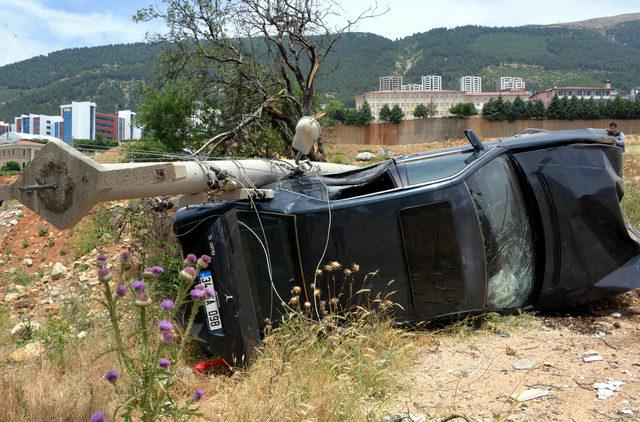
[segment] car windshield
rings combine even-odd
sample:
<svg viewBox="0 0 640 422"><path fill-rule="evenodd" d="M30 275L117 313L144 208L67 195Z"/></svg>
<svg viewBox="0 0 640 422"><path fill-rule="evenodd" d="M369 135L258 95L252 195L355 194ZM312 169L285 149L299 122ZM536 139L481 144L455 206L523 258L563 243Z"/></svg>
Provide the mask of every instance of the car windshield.
<svg viewBox="0 0 640 422"><path fill-rule="evenodd" d="M467 179L466 183L472 196L480 223L485 247L487 278L486 306L490 308L510 308L524 306L527 302L533 289L535 273L535 254L532 231L523 195L513 166L507 157L501 155L485 165Z"/></svg>
<svg viewBox="0 0 640 422"><path fill-rule="evenodd" d="M429 157L422 159L413 159L402 162L405 166L408 184L413 185L436 181L450 177L455 175L464 169L469 164L466 162L473 154L473 152L466 151L462 152L455 152L441 156Z"/></svg>

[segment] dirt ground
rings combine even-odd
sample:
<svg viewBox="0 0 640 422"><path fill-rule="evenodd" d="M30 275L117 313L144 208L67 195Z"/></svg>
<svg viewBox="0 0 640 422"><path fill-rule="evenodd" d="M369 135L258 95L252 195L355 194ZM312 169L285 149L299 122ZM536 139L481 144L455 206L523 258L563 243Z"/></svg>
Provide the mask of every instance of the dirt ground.
<svg viewBox="0 0 640 422"><path fill-rule="evenodd" d="M638 293L634 292L635 301L630 305L609 307L580 316L584 310L571 314L556 316L537 316L533 327L516 329L512 332L476 332L464 335L447 334L437 335L417 351L419 358L404 380L407 386L397 404L396 414L410 414L413 420L438 420L453 413L463 415L474 421L508 420L513 421L581 421L640 420L640 302ZM609 380L622 381L619 390L606 399L599 399L594 384ZM532 389L542 390L543 397L525 401L513 399L519 394ZM619 311L622 316L615 318L609 315ZM584 362L588 356L593 356L594 362Z"/></svg>

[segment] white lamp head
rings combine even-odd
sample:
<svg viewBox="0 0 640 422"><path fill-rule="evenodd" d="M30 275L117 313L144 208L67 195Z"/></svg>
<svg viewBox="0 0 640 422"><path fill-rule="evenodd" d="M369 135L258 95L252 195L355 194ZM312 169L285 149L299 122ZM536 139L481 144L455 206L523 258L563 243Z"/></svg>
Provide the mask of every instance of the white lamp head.
<svg viewBox="0 0 640 422"><path fill-rule="evenodd" d="M292 145L294 149L302 154L307 155L311 149L312 145L320 138L321 129L319 123L311 117L307 116L304 116L298 121Z"/></svg>

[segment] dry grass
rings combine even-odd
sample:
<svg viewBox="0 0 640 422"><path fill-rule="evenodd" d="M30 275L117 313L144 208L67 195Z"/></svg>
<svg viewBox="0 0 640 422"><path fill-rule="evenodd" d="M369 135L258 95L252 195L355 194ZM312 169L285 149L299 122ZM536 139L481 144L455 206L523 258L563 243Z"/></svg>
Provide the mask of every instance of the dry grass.
<svg viewBox="0 0 640 422"><path fill-rule="evenodd" d="M185 368L179 370L178 395L188 399L197 386L206 390L201 409L205 420L234 420L242 421L265 420L315 420L320 421L369 420L381 414L383 408L401 389L397 379L412 362L413 336L394 327L391 320L376 314L362 312L340 325L312 322L301 316L291 316L266 338L258 356L250 367L238 371L231 376L193 374ZM7 341L0 348L0 389L3 399L0 414L0 421L87 421L93 411L102 410L111 416L117 405L113 388L101 378L107 370L118 367L113 354L102 355L108 349L103 328L96 328L85 339L77 341L72 334L68 341L77 347L69 347L62 358L51 359L51 354L46 354L40 359L24 364L12 364L6 358L15 346L5 336L8 325L4 325L2 336Z"/></svg>

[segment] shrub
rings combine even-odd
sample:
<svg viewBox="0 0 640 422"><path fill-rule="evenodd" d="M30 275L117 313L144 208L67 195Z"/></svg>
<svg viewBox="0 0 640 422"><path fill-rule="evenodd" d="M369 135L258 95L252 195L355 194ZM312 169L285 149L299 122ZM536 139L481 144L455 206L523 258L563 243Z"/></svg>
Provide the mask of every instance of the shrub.
<svg viewBox="0 0 640 422"><path fill-rule="evenodd" d="M14 161L9 161L3 165L0 169L0 171L20 171L21 167L19 163Z"/></svg>

